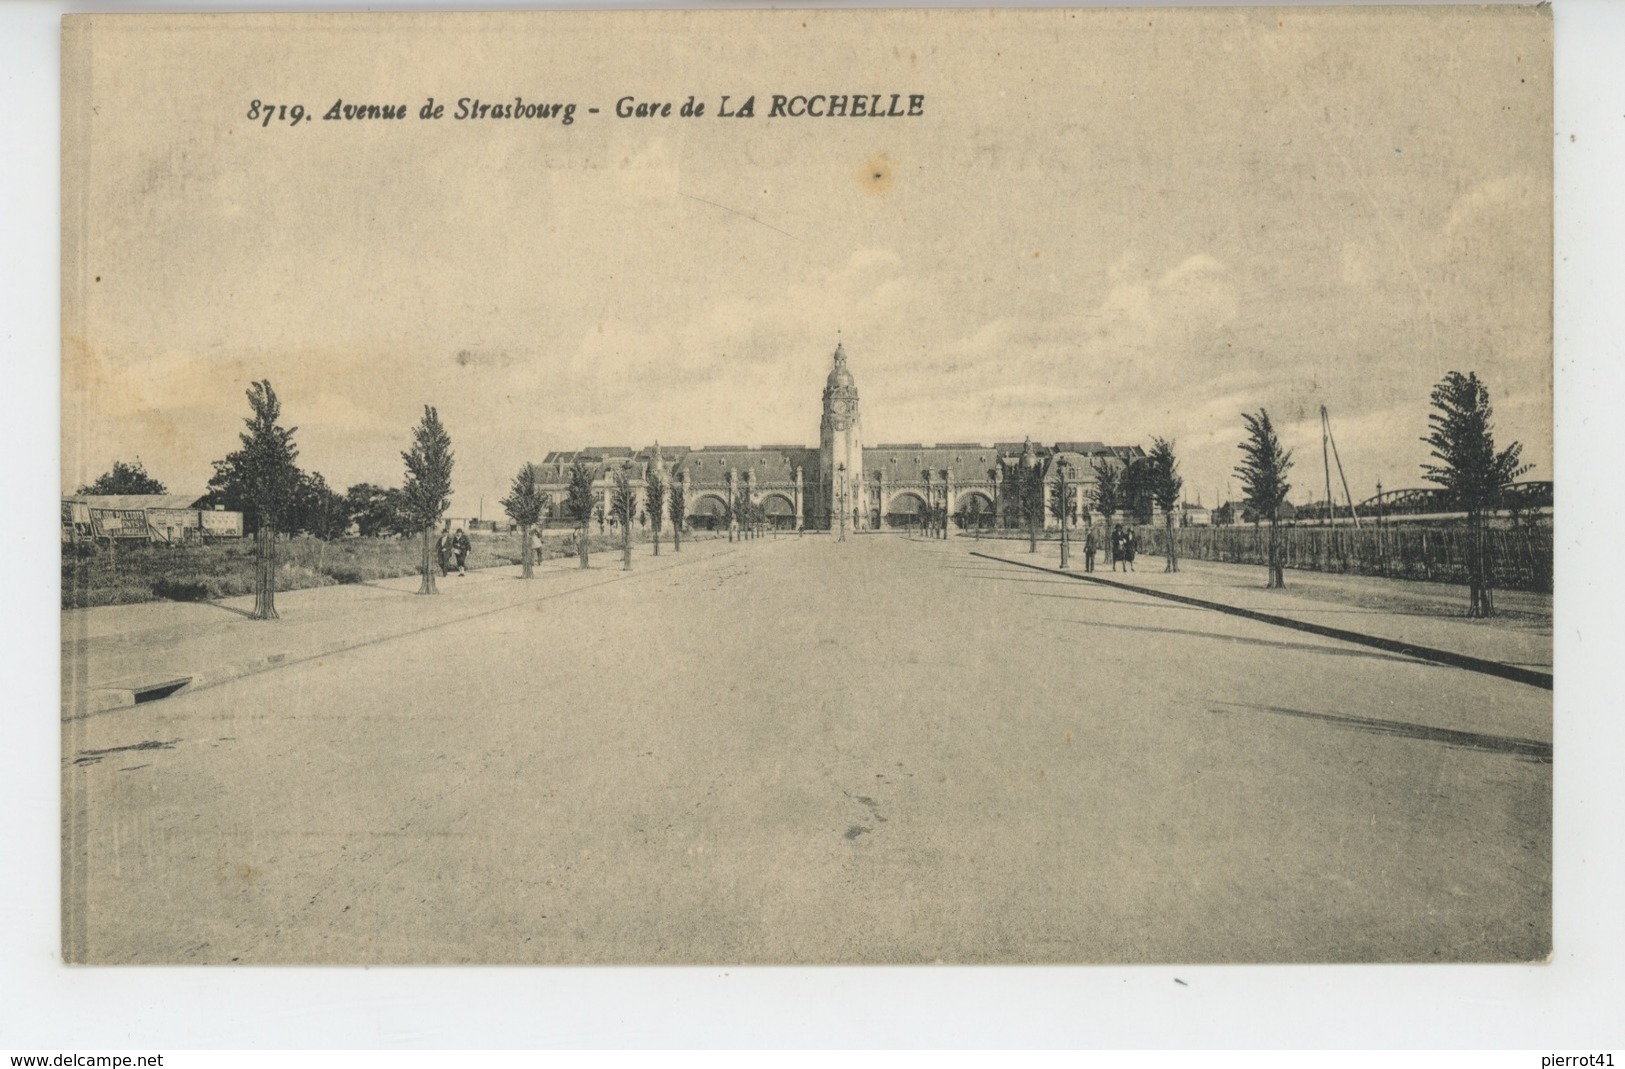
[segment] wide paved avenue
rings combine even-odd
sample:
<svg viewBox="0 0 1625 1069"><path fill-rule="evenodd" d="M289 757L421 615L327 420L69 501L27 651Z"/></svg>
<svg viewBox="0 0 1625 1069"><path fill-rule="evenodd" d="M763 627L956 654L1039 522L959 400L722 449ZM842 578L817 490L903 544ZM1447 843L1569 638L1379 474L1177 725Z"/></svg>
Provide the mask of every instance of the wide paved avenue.
<svg viewBox="0 0 1625 1069"><path fill-rule="evenodd" d="M1082 962L1540 959L1550 950L1551 692L969 556L970 541L920 542L890 535L766 539L638 560L630 577L540 598L560 572L538 575L536 601L97 717L80 730L95 760L65 753L69 876L86 887L84 923L68 925L69 955L105 962ZM621 562L608 553L593 560L606 580Z"/></svg>

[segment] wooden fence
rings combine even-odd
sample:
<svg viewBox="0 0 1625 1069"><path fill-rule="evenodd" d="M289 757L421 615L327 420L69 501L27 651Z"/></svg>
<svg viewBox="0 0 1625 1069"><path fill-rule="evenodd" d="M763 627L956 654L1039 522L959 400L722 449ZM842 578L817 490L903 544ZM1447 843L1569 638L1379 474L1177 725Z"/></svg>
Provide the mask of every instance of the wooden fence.
<svg viewBox="0 0 1625 1069"><path fill-rule="evenodd" d="M1466 558L1470 532L1464 527L1415 528L1410 526L1322 527L1280 527L1278 537L1285 568L1466 584L1467 580ZM1551 527L1488 529L1494 588L1549 593L1552 589L1554 541ZM1174 529L1176 550L1182 558L1262 565L1266 562L1269 533L1267 525L1218 527L1186 527ZM1166 554L1166 530L1158 527L1139 527L1141 555L1158 556Z"/></svg>

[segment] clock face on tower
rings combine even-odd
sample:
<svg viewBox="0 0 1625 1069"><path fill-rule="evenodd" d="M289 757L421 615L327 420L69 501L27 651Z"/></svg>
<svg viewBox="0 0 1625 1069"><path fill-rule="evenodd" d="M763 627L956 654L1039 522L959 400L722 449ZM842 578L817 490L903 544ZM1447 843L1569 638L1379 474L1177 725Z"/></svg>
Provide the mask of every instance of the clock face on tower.
<svg viewBox="0 0 1625 1069"><path fill-rule="evenodd" d="M842 399L835 402L833 408L835 414L844 416L850 414L852 409L852 401Z"/></svg>

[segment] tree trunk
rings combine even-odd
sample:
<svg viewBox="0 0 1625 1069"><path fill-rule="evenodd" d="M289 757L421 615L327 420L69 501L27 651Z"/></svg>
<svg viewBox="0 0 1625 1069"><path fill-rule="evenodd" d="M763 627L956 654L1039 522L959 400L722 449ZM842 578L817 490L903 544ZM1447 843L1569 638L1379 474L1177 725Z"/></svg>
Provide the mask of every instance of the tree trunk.
<svg viewBox="0 0 1625 1069"><path fill-rule="evenodd" d="M1177 553L1174 541L1174 527L1172 514L1165 514L1165 521L1167 544L1167 562L1165 568L1165 572L1178 572L1178 567Z"/></svg>
<svg viewBox="0 0 1625 1069"><path fill-rule="evenodd" d="M256 560L255 603L252 618L262 620L274 620L279 618L274 604L275 584L275 568L274 529L268 524L262 522L256 532Z"/></svg>
<svg viewBox="0 0 1625 1069"><path fill-rule="evenodd" d="M660 556L660 529L657 527L651 527L653 542L653 555Z"/></svg>
<svg viewBox="0 0 1625 1069"><path fill-rule="evenodd" d="M588 528L584 526L578 530L578 548L580 568L585 569L589 568Z"/></svg>
<svg viewBox="0 0 1625 1069"><path fill-rule="evenodd" d="M632 566L630 532L630 523L622 523L623 541L623 570L631 570Z"/></svg>
<svg viewBox="0 0 1625 1069"><path fill-rule="evenodd" d="M1476 511L1469 512L1469 542L1466 555L1467 559L1470 596L1469 616L1476 618L1489 617L1492 613L1489 584L1487 544L1485 517Z"/></svg>
<svg viewBox="0 0 1625 1069"><path fill-rule="evenodd" d="M422 582L417 593L422 594L433 594L437 593L433 572L435 564L431 536L434 529L431 525L424 528L421 535L422 544L421 559Z"/></svg>
<svg viewBox="0 0 1625 1069"><path fill-rule="evenodd" d="M681 519L679 518L674 520L673 537L674 552L680 552L681 536Z"/></svg>
<svg viewBox="0 0 1625 1069"><path fill-rule="evenodd" d="M531 541L531 528L529 524L521 524L520 529L522 541L521 564L521 579L533 579L533 557Z"/></svg>
<svg viewBox="0 0 1625 1069"><path fill-rule="evenodd" d="M1277 523L1273 515L1270 520L1267 555L1269 575L1267 588L1274 589L1284 588L1284 571L1280 560Z"/></svg>
<svg viewBox="0 0 1625 1069"><path fill-rule="evenodd" d="M1037 545L1037 522L1029 515L1028 523L1029 545L1029 553L1036 553Z"/></svg>

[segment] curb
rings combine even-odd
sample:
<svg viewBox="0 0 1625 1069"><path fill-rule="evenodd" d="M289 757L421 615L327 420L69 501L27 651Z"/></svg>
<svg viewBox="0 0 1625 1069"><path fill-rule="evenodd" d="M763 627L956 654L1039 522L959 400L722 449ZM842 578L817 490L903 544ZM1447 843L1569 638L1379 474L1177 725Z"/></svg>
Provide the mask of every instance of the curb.
<svg viewBox="0 0 1625 1069"><path fill-rule="evenodd" d="M1548 690L1553 690L1553 678L1551 674L1426 646L1310 623L1295 619L1120 582L996 556L972 550L970 555L999 563L1018 566L1041 572L1213 611L1377 649L1443 665L1481 673Z"/></svg>
<svg viewBox="0 0 1625 1069"><path fill-rule="evenodd" d="M169 697L195 682L200 677L192 676L163 676L139 682L127 680L90 688L87 704L87 712L103 712Z"/></svg>
<svg viewBox="0 0 1625 1069"><path fill-rule="evenodd" d="M534 594L512 603L485 608L414 627L373 634L359 639L351 635L317 644L307 650L274 653L185 674L165 673L152 680L125 679L87 686L85 707L63 717L64 722L110 713L171 695L189 693L269 670L297 664L435 630L544 601L549 601L652 572L648 571L627 571L608 570L602 578L580 586ZM710 554L686 560L676 560L656 572L713 559Z"/></svg>

